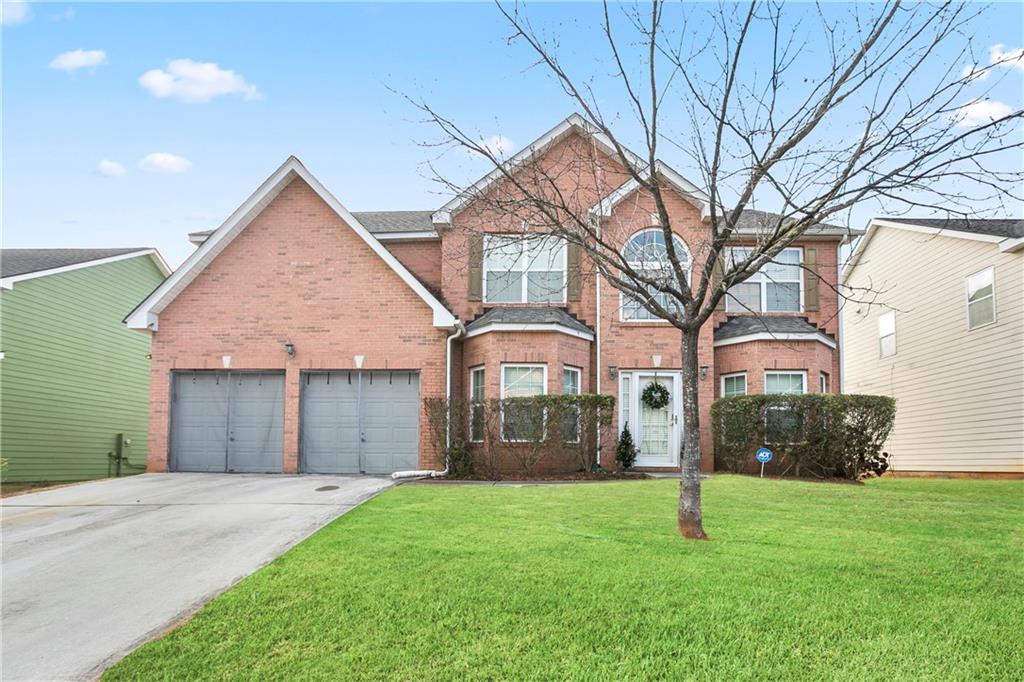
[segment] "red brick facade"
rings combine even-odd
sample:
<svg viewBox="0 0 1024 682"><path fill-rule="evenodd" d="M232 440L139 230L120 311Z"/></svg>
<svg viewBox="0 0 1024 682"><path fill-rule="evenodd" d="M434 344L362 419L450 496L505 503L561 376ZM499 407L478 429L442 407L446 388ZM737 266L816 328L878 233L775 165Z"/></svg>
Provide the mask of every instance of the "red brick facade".
<svg viewBox="0 0 1024 682"><path fill-rule="evenodd" d="M159 314L159 329L153 336L149 470L168 469L169 381L173 369L221 369L224 356L230 356L232 369L282 370L286 373L283 466L286 473L299 471L299 374L304 369L354 369L357 354L365 357L363 369L399 369L420 371L420 398L446 395L446 339L453 330L435 326L431 308L310 186L298 178L285 187ZM547 392L560 394L565 366L582 369L581 390L618 396L624 371L656 371L665 374L681 369L681 335L665 322L622 320L620 293L596 277L593 265L583 259L581 295L561 306L594 331L595 340L553 331L490 331L454 342L451 381L453 394L467 397L469 368L484 366L486 398L500 398L501 366L514 363L538 363L547 366ZM699 332L702 468L713 469L709 410L720 393L721 375L746 371L748 393L763 392L766 369L806 370L808 391L817 391L822 373L828 374L828 390L839 393L839 353L822 342L760 340L714 347L714 328L727 319L721 311ZM477 209L472 204L453 214L451 224L438 230L441 238L386 242L386 249L466 324L491 306L469 296L468 258L470 233L520 231L519 220ZM573 134L551 146L537 162L557 167L578 156L581 142L596 173L568 173L581 205L591 205L627 179L620 166ZM602 222L603 237L619 244L652 224L653 201L638 193L621 201ZM668 197L668 209L674 228L696 262L702 262L709 231L698 206L680 194ZM837 339L837 296L829 285L819 285L819 310L799 314ZM836 282L838 238L798 244L817 248L819 274L825 282ZM420 468L442 468L444 463L431 446L424 417L420 419ZM614 443L604 443L600 463L613 467ZM284 343L294 344L295 357L286 355ZM575 466L572 459L551 466Z"/></svg>

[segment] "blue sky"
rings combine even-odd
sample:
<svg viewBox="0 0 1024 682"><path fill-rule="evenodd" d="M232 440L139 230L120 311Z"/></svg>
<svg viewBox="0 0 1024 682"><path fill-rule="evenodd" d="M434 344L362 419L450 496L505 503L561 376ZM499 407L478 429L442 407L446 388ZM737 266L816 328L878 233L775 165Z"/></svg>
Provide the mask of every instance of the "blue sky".
<svg viewBox="0 0 1024 682"><path fill-rule="evenodd" d="M514 145L526 144L575 109L543 70L527 68L531 58L523 47L506 44L508 29L492 4L115 4L58 2L21 5L6 15L3 31L3 246L156 246L174 266L191 252L185 233L218 226L290 153L298 156L350 210L432 209L445 201L422 165L437 152L420 145L437 135L393 89L421 96L483 136L502 135ZM600 6L590 4L531 6L535 23L562 35L562 58L582 74L607 71L597 60L607 56L593 37ZM974 37L980 53L998 42L1010 49L1021 47L1022 11L1014 2L989 8ZM216 64L219 96L180 79L198 64ZM447 161L452 174L469 182L488 169L483 161L463 155ZM999 83L993 96L1020 107L1024 69ZM687 175L685 158L666 148L664 159ZM638 131L626 128L626 141Z"/></svg>

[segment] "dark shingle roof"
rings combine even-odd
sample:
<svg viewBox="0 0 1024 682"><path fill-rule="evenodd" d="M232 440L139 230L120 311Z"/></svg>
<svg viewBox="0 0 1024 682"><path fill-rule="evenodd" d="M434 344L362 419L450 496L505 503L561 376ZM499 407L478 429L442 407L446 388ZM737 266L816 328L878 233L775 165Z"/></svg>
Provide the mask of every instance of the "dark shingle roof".
<svg viewBox="0 0 1024 682"><path fill-rule="evenodd" d="M736 226L737 231L741 233L760 233L774 228L781 218L780 214L751 209L745 209L741 213ZM855 236L863 234L863 231L832 224L820 223L812 226L805 234L812 235L818 235Z"/></svg>
<svg viewBox="0 0 1024 682"><path fill-rule="evenodd" d="M353 212L353 216L365 227L370 231L375 233L382 232L401 232L434 231L434 227L431 219L432 211L374 211L372 212Z"/></svg>
<svg viewBox="0 0 1024 682"><path fill-rule="evenodd" d="M1007 238L1017 238L1024 237L1024 219L966 219L882 217L880 220L897 223L915 225L943 230L951 230Z"/></svg>
<svg viewBox="0 0 1024 682"><path fill-rule="evenodd" d="M796 333L811 334L819 333L828 336L824 331L812 324L804 317L766 315L762 316L752 315L731 316L714 330L714 337L716 341L759 333L782 334L792 334Z"/></svg>
<svg viewBox="0 0 1024 682"><path fill-rule="evenodd" d="M562 308L545 306L537 307L514 307L495 307L487 310L466 325L466 330L471 331L487 326L493 323L510 324L558 324L577 331L593 333L592 329Z"/></svg>
<svg viewBox="0 0 1024 682"><path fill-rule="evenodd" d="M9 277L58 268L149 249L151 247L137 247L133 248L83 249L0 249L0 276Z"/></svg>

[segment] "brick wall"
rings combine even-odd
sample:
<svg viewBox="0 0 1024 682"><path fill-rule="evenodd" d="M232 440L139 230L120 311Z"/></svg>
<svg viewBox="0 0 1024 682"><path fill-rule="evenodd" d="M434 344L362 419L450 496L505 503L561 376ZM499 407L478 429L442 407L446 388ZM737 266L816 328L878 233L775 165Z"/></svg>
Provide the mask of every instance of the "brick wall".
<svg viewBox="0 0 1024 682"><path fill-rule="evenodd" d="M391 240L383 242L385 246L404 266L436 295L441 298L442 292L441 251L441 240L433 240Z"/></svg>
<svg viewBox="0 0 1024 682"><path fill-rule="evenodd" d="M432 310L302 180L294 180L234 239L160 315L160 330L153 335L151 373L151 409L148 470L165 471L167 466L169 375L172 369L222 369L222 356L231 355L233 369L286 370L283 462L285 473L298 470L299 373L301 369L354 369L354 355L365 355L364 369L420 369L421 397L445 395L445 331L432 326ZM420 464L425 468L441 465L441 458L433 451L421 415ZM295 344L296 356L289 359L282 346L286 341Z"/></svg>

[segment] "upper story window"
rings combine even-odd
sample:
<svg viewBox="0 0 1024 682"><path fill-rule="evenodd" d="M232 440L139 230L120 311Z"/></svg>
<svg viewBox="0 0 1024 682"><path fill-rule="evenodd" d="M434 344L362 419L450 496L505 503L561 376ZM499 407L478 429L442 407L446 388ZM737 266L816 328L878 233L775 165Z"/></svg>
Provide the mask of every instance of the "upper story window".
<svg viewBox="0 0 1024 682"><path fill-rule="evenodd" d="M676 280L668 254L663 228L656 227L643 230L633 235L627 242L623 251L623 257L630 267L639 273L664 282L675 288ZM620 303L622 320L658 320L662 319L644 307L643 303L632 296L623 294ZM689 279L691 259L690 252L681 238L673 234L673 243L677 257L685 272L685 276ZM659 292L653 287L646 287L648 294L648 300L653 300L667 310L672 311L676 308L669 294Z"/></svg>
<svg viewBox="0 0 1024 682"><path fill-rule="evenodd" d="M994 282L994 267L989 267L967 277L967 306L968 328L972 329L995 322L996 316Z"/></svg>
<svg viewBox="0 0 1024 682"><path fill-rule="evenodd" d="M887 311L879 316L878 321L879 345L879 357L882 358L890 357L896 353L896 330L895 311Z"/></svg>
<svg viewBox="0 0 1024 682"><path fill-rule="evenodd" d="M490 303L560 303L565 301L566 279L566 246L564 240L550 236L487 235L484 245L484 301Z"/></svg>
<svg viewBox="0 0 1024 682"><path fill-rule="evenodd" d="M731 287L726 297L726 311L731 312L800 312L803 307L803 249L794 247L783 249L774 259L745 281ZM751 248L735 247L728 250L727 257L731 263L741 262L751 254Z"/></svg>

